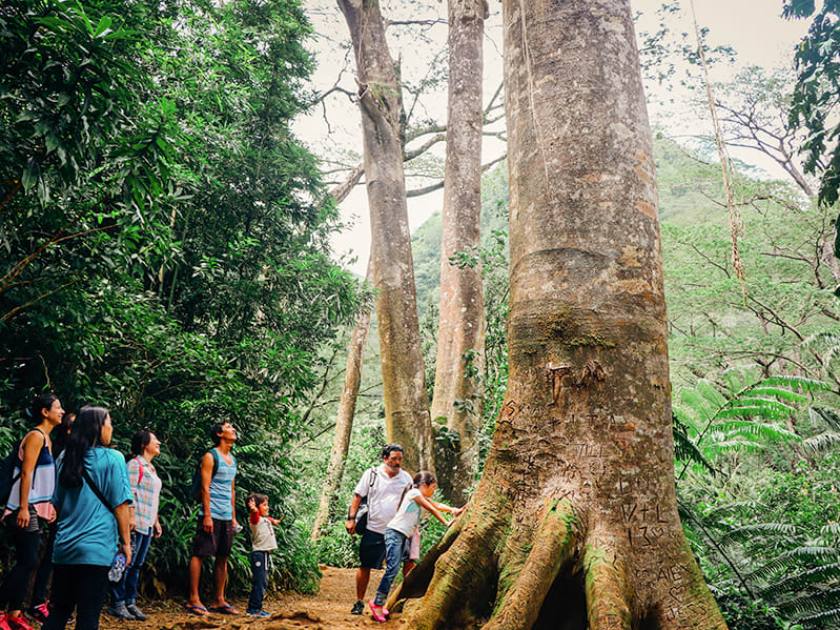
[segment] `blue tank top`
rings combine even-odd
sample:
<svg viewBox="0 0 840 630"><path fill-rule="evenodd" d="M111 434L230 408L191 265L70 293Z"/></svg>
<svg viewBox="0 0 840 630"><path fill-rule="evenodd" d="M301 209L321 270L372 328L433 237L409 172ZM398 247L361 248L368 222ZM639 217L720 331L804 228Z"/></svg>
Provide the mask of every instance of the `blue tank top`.
<svg viewBox="0 0 840 630"><path fill-rule="evenodd" d="M232 464L227 463L221 453L216 450L218 458L218 468L216 474L212 477L209 490L210 498L210 512L213 519L229 521L233 519L232 498L233 485L237 470L236 459L230 454Z"/></svg>

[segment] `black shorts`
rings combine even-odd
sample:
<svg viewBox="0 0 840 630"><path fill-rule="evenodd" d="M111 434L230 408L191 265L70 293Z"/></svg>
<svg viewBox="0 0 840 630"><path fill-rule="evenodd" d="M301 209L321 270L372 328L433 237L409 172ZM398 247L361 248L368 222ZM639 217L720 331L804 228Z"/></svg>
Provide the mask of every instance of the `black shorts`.
<svg viewBox="0 0 840 630"><path fill-rule="evenodd" d="M192 555L199 558L212 557L228 557L231 552L234 534L232 520L223 520L213 519L213 532L209 533L205 532L203 526L203 517L199 516L198 521L198 526L192 548Z"/></svg>
<svg viewBox="0 0 840 630"><path fill-rule="evenodd" d="M362 568L375 569L380 569L385 559L386 548L383 534L372 532L368 530L362 535L359 548L360 565Z"/></svg>

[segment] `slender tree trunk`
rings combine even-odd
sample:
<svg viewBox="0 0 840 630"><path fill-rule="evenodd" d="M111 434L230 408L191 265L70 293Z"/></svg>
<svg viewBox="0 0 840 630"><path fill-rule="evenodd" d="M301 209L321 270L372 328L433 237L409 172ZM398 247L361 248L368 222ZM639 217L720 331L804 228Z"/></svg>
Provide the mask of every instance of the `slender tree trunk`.
<svg viewBox="0 0 840 630"><path fill-rule="evenodd" d="M480 243L481 177L481 150L483 119L482 96L484 22L488 8L485 0L449 0L448 11L449 37L449 72L447 142L442 230L439 318L434 389L431 412L434 423L445 417L447 428L459 438L446 466L439 462L438 471L442 491L455 503L461 504L472 480L477 458L477 438L481 413L481 397L479 375L483 372L484 342L484 310L481 271L478 263L467 265L454 264L449 259L460 251L474 256Z"/></svg>
<svg viewBox="0 0 840 630"><path fill-rule="evenodd" d="M371 216L373 284L377 291L376 304L380 345L387 435L389 440L401 443L405 449L404 467L409 470L433 469L433 438L425 385L424 366L420 340L413 265L408 224L405 179L403 165L400 118L401 112L401 90L395 67L388 48L379 3L371 0L338 0L349 27L356 60L364 144L364 168Z"/></svg>
<svg viewBox="0 0 840 630"><path fill-rule="evenodd" d="M311 533L311 540L316 541L320 536L321 530L328 520L330 508L343 476L351 435L361 378L364 352L371 321L371 312L366 308L360 315L352 331L346 361L344 383L340 398L330 459ZM370 263L366 277L370 279Z"/></svg>
<svg viewBox="0 0 840 630"><path fill-rule="evenodd" d="M676 506L665 308L651 136L646 113L629 0L504 0L506 98L509 136L511 293L508 390L484 474L467 512L404 583L391 601L423 595L404 609L411 629L473 627L511 630L535 628L570 630L719 630L726 627L684 537Z"/></svg>

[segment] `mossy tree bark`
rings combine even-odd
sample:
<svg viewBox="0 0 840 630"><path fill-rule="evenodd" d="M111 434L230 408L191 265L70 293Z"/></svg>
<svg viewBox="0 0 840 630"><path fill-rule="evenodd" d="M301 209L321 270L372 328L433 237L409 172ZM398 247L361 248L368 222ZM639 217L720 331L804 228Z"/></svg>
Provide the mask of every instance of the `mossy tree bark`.
<svg viewBox="0 0 840 630"><path fill-rule="evenodd" d="M442 228L439 318L437 340L434 389L430 415L435 423L445 417L447 429L458 439L454 442L455 451L438 470L441 489L455 504L461 504L472 479L477 459L477 436L481 413L478 375L483 372L484 340L484 309L481 270L477 260L470 264L459 264L450 259L460 253L475 257L480 243L481 177L481 149L484 114L482 106L483 48L484 23L488 8L485 0L448 0L449 71L447 141Z"/></svg>
<svg viewBox="0 0 840 630"><path fill-rule="evenodd" d="M404 467L408 470L433 469L433 438L425 385L424 362L421 349L414 274L409 232L400 120L402 111L401 88L386 40L384 22L377 2L369 0L339 0L338 4L348 24L355 55L364 145L364 168L371 220L371 260L376 299L377 324L379 332L387 435L389 440L401 443L405 449Z"/></svg>
<svg viewBox="0 0 840 630"><path fill-rule="evenodd" d="M506 105L509 138L511 286L508 390L482 480L466 513L392 597L392 604L409 597L404 613L411 629L475 627L490 629L549 628L567 630L718 630L726 627L684 537L676 507L665 311L651 136L642 89L629 0L504 0Z"/></svg>

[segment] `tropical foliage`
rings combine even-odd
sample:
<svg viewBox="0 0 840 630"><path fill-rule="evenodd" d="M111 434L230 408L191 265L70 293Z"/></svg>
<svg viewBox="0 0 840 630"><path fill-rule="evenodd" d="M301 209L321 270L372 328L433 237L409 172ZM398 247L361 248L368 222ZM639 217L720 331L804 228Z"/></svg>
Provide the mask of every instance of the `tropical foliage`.
<svg viewBox="0 0 840 630"><path fill-rule="evenodd" d="M23 426L20 411L33 393L47 388L58 392L68 410L90 401L111 407L120 448L137 428L151 426L165 443L159 467L164 477L163 521L169 533L154 547L151 563L158 588L181 583L194 526L194 505L185 498L196 459L207 444L210 423L229 418L240 430L241 492L267 491L276 510L287 514L275 576L286 586L311 587L318 567L304 545L287 498L298 476L287 447L302 430L299 409L316 383L319 350L355 313L362 297L357 281L331 258L327 238L338 226L335 209L321 186L317 162L290 132L290 121L305 108L304 85L313 63L303 44L311 29L297 1L147 2L12 0L0 7L0 38L4 61L0 74L0 200L0 410L4 451ZM243 545L239 543L233 575L248 579Z"/></svg>

